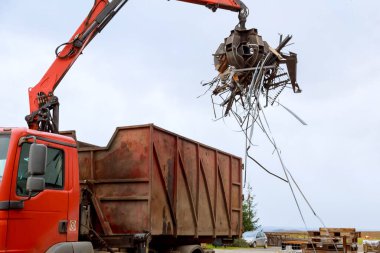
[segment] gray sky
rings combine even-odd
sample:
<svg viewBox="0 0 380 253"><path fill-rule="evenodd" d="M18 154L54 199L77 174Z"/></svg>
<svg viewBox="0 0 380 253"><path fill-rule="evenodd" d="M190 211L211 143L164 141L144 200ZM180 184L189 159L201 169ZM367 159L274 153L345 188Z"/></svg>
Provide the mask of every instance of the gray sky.
<svg viewBox="0 0 380 253"><path fill-rule="evenodd" d="M308 126L303 126L288 113L279 107L267 108L266 114L286 165L290 169L315 209L328 226L379 229L380 196L380 133L379 100L380 84L380 2L375 0L361 1L357 0L283 1L278 0L260 1L245 0L251 11L248 27L256 27L265 40L274 46L278 41L278 34L293 34L294 45L289 49L299 54L298 78L303 94L283 93L279 100L307 122ZM215 76L212 54L237 22L236 13L220 10L214 13L203 7L174 1L131 0L109 25L88 47L55 92L61 103L61 130L76 129L80 140L105 146L117 126L152 123L169 130L240 156L244 156L244 138L232 120L213 122L213 113L209 95L196 99L205 90L199 82L210 80ZM27 88L35 85L53 61L56 46L67 41L92 6L92 1L4 0L0 6L0 73L2 120L2 126L25 126L24 117L28 112ZM254 188L261 224L265 226L280 226L303 227L288 186L249 163L248 168L248 180ZM256 131L254 157L275 173L282 174L280 164L271 147L260 132ZM302 203L308 225L313 228L321 225Z"/></svg>

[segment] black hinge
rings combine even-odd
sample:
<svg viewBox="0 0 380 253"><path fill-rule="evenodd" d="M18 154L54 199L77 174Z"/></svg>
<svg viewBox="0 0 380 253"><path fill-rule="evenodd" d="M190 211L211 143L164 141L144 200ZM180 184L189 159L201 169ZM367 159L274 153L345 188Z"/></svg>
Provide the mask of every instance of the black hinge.
<svg viewBox="0 0 380 253"><path fill-rule="evenodd" d="M67 227L68 221L66 220L61 220L60 222L59 220L58 231L61 234L66 234L67 232Z"/></svg>

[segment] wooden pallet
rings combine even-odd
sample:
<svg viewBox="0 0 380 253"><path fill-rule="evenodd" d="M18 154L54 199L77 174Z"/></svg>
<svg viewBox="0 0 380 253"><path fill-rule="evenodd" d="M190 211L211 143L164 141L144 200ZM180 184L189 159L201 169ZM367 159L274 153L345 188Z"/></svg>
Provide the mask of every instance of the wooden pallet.
<svg viewBox="0 0 380 253"><path fill-rule="evenodd" d="M336 251L341 252L350 253L348 252L353 252L353 253L357 252L357 241L360 236L360 232L356 232L356 228L320 228L319 231L308 231L309 238L312 242L308 243L306 248L305 253L314 253L314 250L319 253Z"/></svg>

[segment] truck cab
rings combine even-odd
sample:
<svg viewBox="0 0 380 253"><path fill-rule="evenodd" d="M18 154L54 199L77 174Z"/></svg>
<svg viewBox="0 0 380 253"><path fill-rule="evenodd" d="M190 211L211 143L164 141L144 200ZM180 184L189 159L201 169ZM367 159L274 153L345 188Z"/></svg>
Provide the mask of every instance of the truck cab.
<svg viewBox="0 0 380 253"><path fill-rule="evenodd" d="M0 252L46 252L53 246L61 243L78 241L79 221L79 201L80 195L78 165L78 156L75 141L71 138L59 135L22 128L0 128ZM46 149L45 174L40 176L45 180L45 186L42 191L29 194L27 190L27 181L30 176L28 172L28 165L30 158L30 150L33 143L39 144Z"/></svg>

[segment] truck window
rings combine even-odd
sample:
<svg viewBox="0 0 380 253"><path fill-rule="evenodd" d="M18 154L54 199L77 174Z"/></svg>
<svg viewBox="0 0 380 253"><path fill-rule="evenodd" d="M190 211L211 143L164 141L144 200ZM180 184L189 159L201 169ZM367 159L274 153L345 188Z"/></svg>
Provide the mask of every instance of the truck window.
<svg viewBox="0 0 380 253"><path fill-rule="evenodd" d="M47 153L47 165L45 175L45 188L48 189L58 190L63 189L64 185L64 177L63 179L64 171L64 152L61 150L49 147ZM29 152L31 144L29 143L24 143L22 146L20 156L18 170L16 191L18 196L27 196L28 194L26 190L26 183L28 175L28 166Z"/></svg>
<svg viewBox="0 0 380 253"><path fill-rule="evenodd" d="M9 143L10 137L9 135L0 135L0 180L1 182L4 173L5 165L7 157Z"/></svg>

